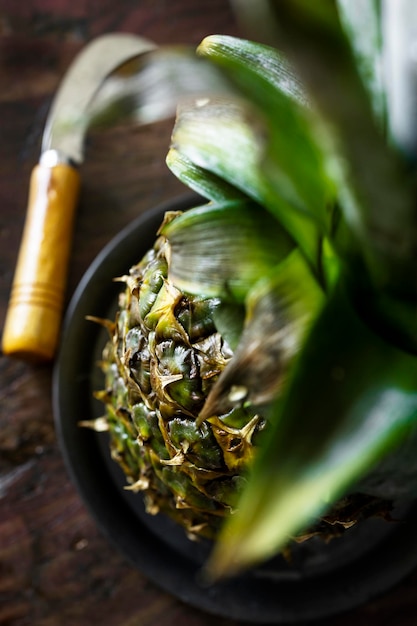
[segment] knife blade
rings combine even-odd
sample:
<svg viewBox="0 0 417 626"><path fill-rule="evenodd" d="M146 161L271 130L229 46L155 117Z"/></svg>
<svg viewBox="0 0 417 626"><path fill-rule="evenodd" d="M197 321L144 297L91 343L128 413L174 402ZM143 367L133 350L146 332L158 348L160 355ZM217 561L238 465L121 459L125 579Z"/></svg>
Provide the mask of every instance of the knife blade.
<svg viewBox="0 0 417 626"><path fill-rule="evenodd" d="M143 38L128 33L109 33L94 39L82 49L69 68L61 83L50 108L44 130L39 162L33 169L29 185L29 195L25 222L2 338L2 349L4 354L32 360L50 360L54 356L59 338L74 221L80 186L80 174L78 168L84 158L84 140L89 124L88 111L96 93L107 77L130 60L155 48L154 44Z"/></svg>

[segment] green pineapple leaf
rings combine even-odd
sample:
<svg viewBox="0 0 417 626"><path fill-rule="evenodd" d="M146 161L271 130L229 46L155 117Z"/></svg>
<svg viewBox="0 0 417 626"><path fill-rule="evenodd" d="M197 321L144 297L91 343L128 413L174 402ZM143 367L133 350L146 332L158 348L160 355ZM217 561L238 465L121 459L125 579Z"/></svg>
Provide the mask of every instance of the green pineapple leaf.
<svg viewBox="0 0 417 626"><path fill-rule="evenodd" d="M341 24L350 42L356 61L357 68L365 87L369 93L374 113L382 129L386 126L386 94L382 71L383 63L383 38L381 18L381 4L379 0L336 0L336 4L339 13Z"/></svg>
<svg viewBox="0 0 417 626"><path fill-rule="evenodd" d="M328 169L337 185L341 209L359 248L370 282L376 289L384 291L404 300L416 300L417 286L414 276L417 241L417 218L414 197L415 182L400 156L389 146L374 117L368 93L359 74L354 54L342 26L335 2L312 3L307 0L261 0L259 5L268 7L268 41L272 39L287 55L303 82L320 120L323 148L327 151Z"/></svg>
<svg viewBox="0 0 417 626"><path fill-rule="evenodd" d="M266 129L267 137L263 151L261 163L258 165L271 191L278 196L285 194L291 206L295 209L310 215L324 232L328 231L332 203L335 191L326 171L321 150L317 142L306 97L300 83L281 54L275 49L238 38L216 35L204 39L197 50L200 55L220 67L229 79L254 106L260 118L266 118ZM277 216L282 220L282 212Z"/></svg>
<svg viewBox="0 0 417 626"><path fill-rule="evenodd" d="M417 19L417 6L414 0L403 0L399 3L395 0L384 0L381 23L384 43L384 72L386 76L387 126L389 140L403 155L412 167L415 168L417 153L417 125L415 107L415 65L411 51L415 48L415 26Z"/></svg>
<svg viewBox="0 0 417 626"><path fill-rule="evenodd" d="M199 101L196 107L195 102L180 104L172 137L172 146L178 154L199 168L201 172L207 172L226 181L257 202L271 211L300 247L313 267L317 268L322 234L312 214L307 212L306 206L302 210L294 207L293 186L289 183L284 174L276 173L281 184L279 194L273 189L265 175L265 165L264 161L266 129L261 118L249 107L243 105L236 99L213 98Z"/></svg>
<svg viewBox="0 0 417 626"><path fill-rule="evenodd" d="M309 106L308 97L302 83L290 65L287 58L275 48L262 44L240 38L223 35L211 35L203 39L196 52L203 58L209 59L224 70L231 81L238 86L240 91L251 93L251 97L262 109L267 108L272 110L273 106L286 98L305 107Z"/></svg>
<svg viewBox="0 0 417 626"><path fill-rule="evenodd" d="M184 183L189 188L211 201L220 202L224 200L243 199L248 197L244 193L240 191L233 185L216 175L198 166L181 153L172 147L169 151L166 158L167 165L180 181Z"/></svg>
<svg viewBox="0 0 417 626"><path fill-rule="evenodd" d="M185 292L197 294L207 297L218 297L226 301L243 302L251 288L260 278L271 273L275 267L294 247L294 243L283 228L264 208L249 201L236 200L219 203L213 203L192 209L172 219L167 219L160 229L161 233L168 238L170 246L170 260L169 277L176 286Z"/></svg>
<svg viewBox="0 0 417 626"><path fill-rule="evenodd" d="M208 570L211 578L230 574L271 556L284 547L293 536L322 514L357 481L373 468L377 461L396 448L417 427L417 358L402 352L385 342L360 320L342 289L336 289L316 321L292 373L292 379L282 398L277 400L271 420L272 433L265 437L247 487L240 500L238 510L227 522L216 545Z"/></svg>

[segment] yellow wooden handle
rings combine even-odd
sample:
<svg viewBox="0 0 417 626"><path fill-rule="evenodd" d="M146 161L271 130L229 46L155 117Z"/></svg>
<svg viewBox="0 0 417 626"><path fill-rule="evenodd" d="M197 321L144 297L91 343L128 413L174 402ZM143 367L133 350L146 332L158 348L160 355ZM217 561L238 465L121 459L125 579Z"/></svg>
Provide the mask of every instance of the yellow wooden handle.
<svg viewBox="0 0 417 626"><path fill-rule="evenodd" d="M19 253L3 335L2 346L4 354L47 360L53 358L58 343L65 292L68 264L72 239L73 224L79 189L79 175L76 169L66 164L59 164L52 167L40 164L34 168L31 178L28 208L21 246Z"/></svg>

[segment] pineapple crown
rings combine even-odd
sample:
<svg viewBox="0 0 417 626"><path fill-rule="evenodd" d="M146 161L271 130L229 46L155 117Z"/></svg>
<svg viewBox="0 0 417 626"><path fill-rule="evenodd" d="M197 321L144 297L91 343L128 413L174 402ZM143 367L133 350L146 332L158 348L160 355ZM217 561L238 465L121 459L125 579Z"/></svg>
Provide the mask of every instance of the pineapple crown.
<svg viewBox="0 0 417 626"><path fill-rule="evenodd" d="M259 43L223 35L209 36L195 52L184 49L161 49L144 56L141 70L131 79L116 77L107 82L97 100L94 123L115 119L121 107L126 114L126 104L136 120L149 122L171 112L181 92L167 163L177 177L208 201L161 226L170 246L170 279L185 292L221 299L215 322L236 352L211 394L199 420L236 400L232 389L246 390L237 400L268 406L269 428L236 513L224 526L208 568L214 578L270 556L345 493L378 477L386 497L411 496L417 490L417 315L417 223L415 177L416 138L414 124L412 67L408 59L417 12L414 1L341 0L313 2L306 0L258 1L235 1L244 26Z"/></svg>

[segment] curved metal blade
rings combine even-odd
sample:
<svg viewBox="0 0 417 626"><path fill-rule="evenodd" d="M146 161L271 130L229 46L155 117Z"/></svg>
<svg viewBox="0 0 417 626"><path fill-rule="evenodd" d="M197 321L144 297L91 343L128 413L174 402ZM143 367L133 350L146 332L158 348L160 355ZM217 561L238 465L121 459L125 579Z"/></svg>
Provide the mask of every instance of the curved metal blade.
<svg viewBox="0 0 417 626"><path fill-rule="evenodd" d="M88 108L96 92L107 76L128 60L143 53L156 48L153 43L143 38L128 33L109 33L101 36L91 41L77 56L71 65L59 87L50 109L44 131L42 145L42 154L48 150L56 150L67 159L75 163L80 163L83 158L84 137L89 121Z"/></svg>

